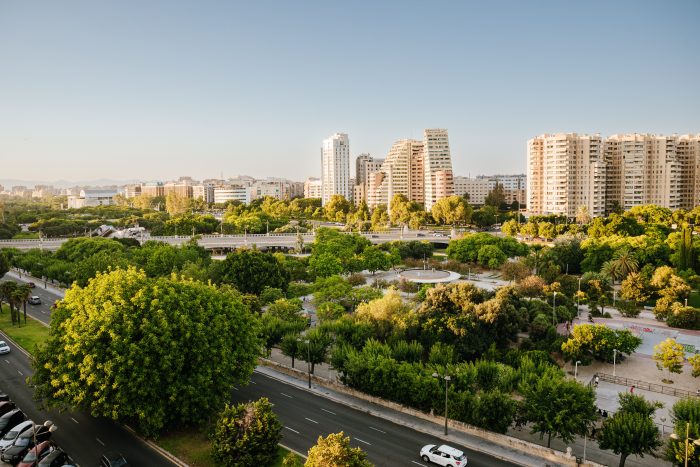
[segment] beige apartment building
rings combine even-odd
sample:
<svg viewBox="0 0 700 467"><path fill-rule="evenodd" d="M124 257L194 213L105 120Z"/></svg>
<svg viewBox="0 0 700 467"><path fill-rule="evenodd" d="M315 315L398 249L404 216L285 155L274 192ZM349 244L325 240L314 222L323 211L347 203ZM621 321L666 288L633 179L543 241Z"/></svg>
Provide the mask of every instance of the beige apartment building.
<svg viewBox="0 0 700 467"><path fill-rule="evenodd" d="M692 209L700 201L700 182L698 178L700 167L700 135L667 136L648 134L616 134L604 139L597 135L578 135L574 133L561 133L553 135L542 135L528 141L528 211L533 214L561 214L574 218L580 206L586 206L591 216L602 216L618 208L626 210L638 205L653 204L672 209Z"/></svg>
<svg viewBox="0 0 700 467"><path fill-rule="evenodd" d="M420 201L423 197L423 171L417 169L418 161L422 167L422 155L423 143L419 141L406 139L395 142L391 148L379 171L372 173L368 176L367 204L372 209L380 205L388 206L394 195L400 194L411 200ZM421 176L420 180L414 180L415 176Z"/></svg>
<svg viewBox="0 0 700 467"><path fill-rule="evenodd" d="M424 206L426 211L430 211L437 200L454 194L454 187L450 148L449 144L448 133L447 129L424 129L423 150L424 184L423 192L424 194Z"/></svg>

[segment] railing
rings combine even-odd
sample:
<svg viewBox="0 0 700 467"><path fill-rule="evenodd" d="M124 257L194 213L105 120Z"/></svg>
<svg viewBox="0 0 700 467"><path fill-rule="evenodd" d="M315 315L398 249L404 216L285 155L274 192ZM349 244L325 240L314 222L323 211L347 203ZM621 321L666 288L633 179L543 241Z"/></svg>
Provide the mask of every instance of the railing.
<svg viewBox="0 0 700 467"><path fill-rule="evenodd" d="M695 392L655 383L648 382L640 380L617 376L615 376L603 373L596 373L600 380L622 385L627 386L634 386L638 389L670 395L678 397L700 397L700 390Z"/></svg>

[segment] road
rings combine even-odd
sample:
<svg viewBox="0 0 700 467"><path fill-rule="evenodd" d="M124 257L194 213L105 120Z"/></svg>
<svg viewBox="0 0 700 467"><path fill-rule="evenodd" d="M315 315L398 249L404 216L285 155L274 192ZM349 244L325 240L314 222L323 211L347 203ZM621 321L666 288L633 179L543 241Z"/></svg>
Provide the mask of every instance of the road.
<svg viewBox="0 0 700 467"><path fill-rule="evenodd" d="M39 321L48 325L50 321L51 307L56 300L61 298L54 293L43 288L43 282L35 282L36 286L32 290L31 295L35 295L40 297L42 303L39 305L32 305L28 303L26 306L27 315L32 317ZM7 275L0 283L5 281L26 282L24 279L24 274L21 279L16 279Z"/></svg>
<svg viewBox="0 0 700 467"><path fill-rule="evenodd" d="M42 423L46 420L51 420L60 428L54 434L55 441L71 455L75 461L83 467L97 465L100 455L109 450L121 452L132 465L139 467L172 467L172 463L153 450L140 439L118 424L109 420L95 418L84 412L60 412L53 410L41 410L33 397L33 391L26 385L26 379L33 374L29 359L25 354L11 345L12 349L11 353L0 357L0 391L7 393L10 397L27 415L31 419L38 423ZM42 305L27 305L27 314L47 324L50 318L51 305L58 297L50 291L44 289L38 282L32 293L42 298ZM0 339L7 340L5 335L0 331Z"/></svg>
<svg viewBox="0 0 700 467"><path fill-rule="evenodd" d="M318 436L341 431L351 438L351 446L362 448L368 455L369 460L378 467L388 467L413 465L426 466L417 454L423 445L430 444L443 444L441 440L406 427L384 420L286 384L256 372L249 385L233 391L234 402L244 402L265 396L275 405L274 410L283 424L283 444L299 452L305 453L316 443ZM468 465L489 467L508 466L516 465L492 457L485 453L468 450L459 446L454 446L464 451L468 458Z"/></svg>

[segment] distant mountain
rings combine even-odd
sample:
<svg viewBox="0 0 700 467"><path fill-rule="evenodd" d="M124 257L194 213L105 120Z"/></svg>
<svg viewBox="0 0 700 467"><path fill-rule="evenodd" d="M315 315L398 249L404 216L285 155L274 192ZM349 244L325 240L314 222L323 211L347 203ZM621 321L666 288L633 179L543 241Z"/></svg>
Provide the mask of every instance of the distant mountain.
<svg viewBox="0 0 700 467"><path fill-rule="evenodd" d="M32 188L37 185L50 185L59 188L65 188L77 186L102 186L123 185L136 183L140 183L141 180L132 179L130 180L118 180L101 178L103 179L70 181L66 180L45 181L29 180L7 179L0 179L0 184L7 190L14 186L25 186L29 188Z"/></svg>

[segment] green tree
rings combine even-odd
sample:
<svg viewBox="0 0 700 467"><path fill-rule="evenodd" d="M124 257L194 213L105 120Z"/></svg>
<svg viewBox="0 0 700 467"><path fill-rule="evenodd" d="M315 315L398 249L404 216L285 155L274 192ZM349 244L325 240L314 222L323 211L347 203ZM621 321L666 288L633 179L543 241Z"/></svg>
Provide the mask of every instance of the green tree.
<svg viewBox="0 0 700 467"><path fill-rule="evenodd" d="M688 361L691 366L692 370L692 377L696 377L700 376L700 354L695 355L688 358Z"/></svg>
<svg viewBox="0 0 700 467"><path fill-rule="evenodd" d="M300 349L300 345L299 338L300 334L296 333L290 333L283 336L280 343L280 349L283 355L284 355L292 359L292 368L296 367L295 366L295 358L299 355Z"/></svg>
<svg viewBox="0 0 700 467"><path fill-rule="evenodd" d="M8 259L4 252L0 252L0 278L2 278L10 269L10 264Z"/></svg>
<svg viewBox="0 0 700 467"><path fill-rule="evenodd" d="M361 257L362 267L370 272L374 275L376 271L383 270L388 270L392 265L391 257L385 253L376 246L370 246L363 251Z"/></svg>
<svg viewBox="0 0 700 467"><path fill-rule="evenodd" d="M595 405L595 395L592 388L583 386L578 382L570 380L565 380L560 376L545 375L533 384L521 384L520 390L524 397L522 408L524 419L532 423L532 433L539 433L541 438L547 434L547 447L550 447L552 436L560 438L566 443L572 442L575 436L585 433L596 418Z"/></svg>
<svg viewBox="0 0 700 467"><path fill-rule="evenodd" d="M484 204L488 206L492 206L496 208L499 208L506 203L505 192L504 186L500 183L496 183L494 187L487 195L485 199Z"/></svg>
<svg viewBox="0 0 700 467"><path fill-rule="evenodd" d="M146 434L154 435L170 422L188 423L201 421L205 415L220 409L229 397L232 386L248 380L260 350L257 321L233 290L175 278L149 278L142 272L132 268L98 275L84 288L75 286L68 290L53 313L49 338L38 350L33 360L34 374L31 379L38 397L52 406L86 408L93 415L132 423Z"/></svg>
<svg viewBox="0 0 700 467"><path fill-rule="evenodd" d="M671 412L671 417L673 421L674 431L677 439L669 439L665 455L666 459L679 466L684 465L686 450L685 441L687 437L694 439L700 438L700 399L694 398L685 398L677 401L673 406ZM700 467L700 448L694 445L692 439L688 444L688 466L693 467Z"/></svg>
<svg viewBox="0 0 700 467"><path fill-rule="evenodd" d="M386 230L390 221L388 213L385 205L379 205L374 208L372 212L371 221L371 227L372 231L381 231Z"/></svg>
<svg viewBox="0 0 700 467"><path fill-rule="evenodd" d="M649 287L648 281L646 281L642 275L636 272L632 272L622 281L621 288L621 296L623 299L631 301L635 303L639 306L645 302L650 298Z"/></svg>
<svg viewBox="0 0 700 467"><path fill-rule="evenodd" d="M648 402L642 397L634 394L620 393L620 409L611 417L604 421L598 440L600 448L612 450L616 454L620 455L619 467L624 467L628 455L637 455L643 458L645 454L653 454L662 444L659 431L654 421L653 416L660 403Z"/></svg>
<svg viewBox="0 0 700 467"><path fill-rule="evenodd" d="M324 207L325 215L326 219L333 222L338 222L345 223L347 216L352 211L352 204L341 195L334 193Z"/></svg>
<svg viewBox="0 0 700 467"><path fill-rule="evenodd" d="M228 254L225 260L215 263L214 274L216 282L234 285L240 292L247 293L260 294L266 286L286 290L289 282L289 274L272 254L252 249L240 249L235 252Z"/></svg>
<svg viewBox="0 0 700 467"><path fill-rule="evenodd" d="M212 446L213 456L219 466L230 467L244 467L256 465L271 465L277 456L277 445L282 437L282 425L272 410L273 406L266 397L246 404L241 403L234 406L226 404L225 408L219 413L212 437Z"/></svg>
<svg viewBox="0 0 700 467"><path fill-rule="evenodd" d="M502 224L501 231L505 234L509 236L514 237L519 233L520 226L516 219L510 219Z"/></svg>
<svg viewBox="0 0 700 467"><path fill-rule="evenodd" d="M350 448L350 438L344 436L344 432L330 434L324 438L319 436L316 444L308 451L308 457L303 467L372 467L372 465L366 458L366 454L359 448Z"/></svg>
<svg viewBox="0 0 700 467"><path fill-rule="evenodd" d="M577 222L582 225L588 224L591 220L590 212L589 211L587 206L583 205L582 205L577 209L576 220Z"/></svg>
<svg viewBox="0 0 700 467"><path fill-rule="evenodd" d="M438 224L451 225L461 225L470 223L473 210L469 204L461 197L455 195L440 199L432 206L431 213L434 219Z"/></svg>
<svg viewBox="0 0 700 467"><path fill-rule="evenodd" d="M574 327L568 339L562 344L561 349L566 361L575 361L579 360L585 364L589 364L592 359L609 362L613 362L614 350L617 350L617 359L618 365L626 355L630 355L641 345L642 339L634 335L628 330L613 330L602 324L579 324Z"/></svg>
<svg viewBox="0 0 700 467"><path fill-rule="evenodd" d="M670 377L671 373L681 374L683 370L683 364L685 356L683 346L675 341L675 339L668 338L659 344L654 346L654 353L653 358L656 362L657 368L661 371L665 369L669 374L669 378L665 381L670 381Z"/></svg>

